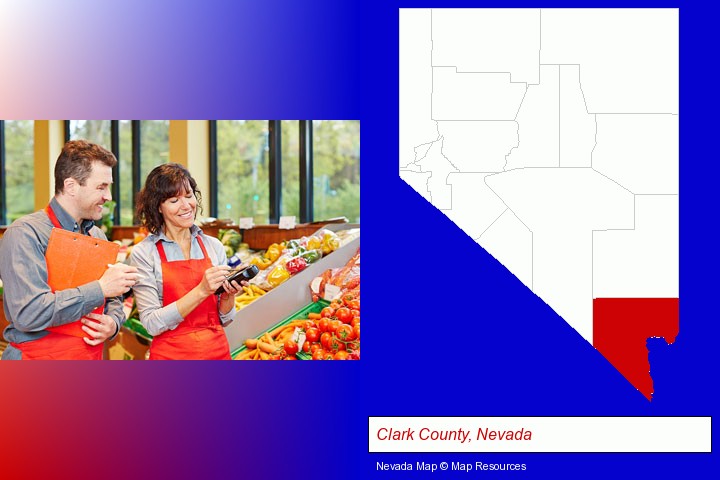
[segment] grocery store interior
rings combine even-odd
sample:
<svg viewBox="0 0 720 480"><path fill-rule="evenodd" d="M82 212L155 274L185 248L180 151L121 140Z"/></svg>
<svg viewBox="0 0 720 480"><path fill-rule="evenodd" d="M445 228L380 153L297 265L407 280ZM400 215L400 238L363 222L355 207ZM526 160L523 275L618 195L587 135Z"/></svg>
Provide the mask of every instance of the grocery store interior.
<svg viewBox="0 0 720 480"><path fill-rule="evenodd" d="M54 165L66 141L83 139L103 146L117 157L117 164L113 169L112 200L104 205L102 219L95 222L109 240L119 245L116 262L129 263L131 250L149 234L139 226L135 215L136 197L152 168L169 161L187 167L202 194L202 211L198 208L195 224L206 234L220 239L231 267L250 265L256 274L235 298L236 317L224 330L234 360L302 360L359 359L360 201L360 121L350 120L189 120L0 120L0 242L9 225L19 218L45 208L54 194ZM102 358L112 360L147 360L153 339L141 322L131 289L123 298L127 320L116 336L104 344ZM3 302L7 294L0 282L0 332L10 323ZM7 347L7 339L0 336L0 352Z"/></svg>

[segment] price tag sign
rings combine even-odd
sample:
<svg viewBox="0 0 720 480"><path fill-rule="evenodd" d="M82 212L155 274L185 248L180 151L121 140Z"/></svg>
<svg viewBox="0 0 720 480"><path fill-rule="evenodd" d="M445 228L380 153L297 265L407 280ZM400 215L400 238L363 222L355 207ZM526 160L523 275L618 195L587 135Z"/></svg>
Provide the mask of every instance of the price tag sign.
<svg viewBox="0 0 720 480"><path fill-rule="evenodd" d="M331 301L339 295L341 290L340 287L334 285L326 284L325 287L324 297L322 297L326 300Z"/></svg>
<svg viewBox="0 0 720 480"><path fill-rule="evenodd" d="M242 229L252 229L254 225L253 218L254 217L241 217L239 220L239 228Z"/></svg>
<svg viewBox="0 0 720 480"><path fill-rule="evenodd" d="M281 229L291 229L295 228L295 216L281 216L279 220L279 223L278 228Z"/></svg>
<svg viewBox="0 0 720 480"><path fill-rule="evenodd" d="M311 291L315 294L319 294L322 281L322 277L317 277L312 280L310 285Z"/></svg>
<svg viewBox="0 0 720 480"><path fill-rule="evenodd" d="M296 327L293 332L292 336L291 337L292 340L297 343L299 351L302 351L303 344L305 343L306 339L305 331L302 329L298 327Z"/></svg>

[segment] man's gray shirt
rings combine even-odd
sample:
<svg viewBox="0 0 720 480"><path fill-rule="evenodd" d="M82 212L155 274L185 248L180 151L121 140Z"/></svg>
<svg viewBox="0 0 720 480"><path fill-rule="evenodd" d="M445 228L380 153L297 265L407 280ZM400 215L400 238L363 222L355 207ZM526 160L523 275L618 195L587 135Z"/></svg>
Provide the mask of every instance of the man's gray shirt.
<svg viewBox="0 0 720 480"><path fill-rule="evenodd" d="M67 324L79 319L101 305L104 299L100 284L96 281L74 288L53 292L49 286L45 254L53 225L44 210L25 216L14 222L0 239L0 277L3 283L3 302L5 315L10 324L4 331L4 337L8 342L19 343L39 339L48 334L46 328ZM106 240L104 233L90 220L85 220L79 226L54 198L49 202L63 229ZM104 312L115 320L119 329L125 321L121 297L107 298ZM9 345L3 354L2 359L21 359L21 352Z"/></svg>

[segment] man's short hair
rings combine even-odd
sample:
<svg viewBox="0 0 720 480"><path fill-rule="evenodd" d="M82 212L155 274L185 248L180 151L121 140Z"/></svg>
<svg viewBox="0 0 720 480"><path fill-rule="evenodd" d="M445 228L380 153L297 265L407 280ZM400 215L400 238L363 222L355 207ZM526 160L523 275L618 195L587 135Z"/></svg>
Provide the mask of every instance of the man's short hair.
<svg viewBox="0 0 720 480"><path fill-rule="evenodd" d="M55 180L55 194L63 193L64 187L64 181L69 178L73 178L78 181L80 185L84 186L91 173L93 162L99 162L112 168L117 164L117 160L113 153L107 150L101 146L84 140L71 140L65 144L60 154L56 163L54 172Z"/></svg>

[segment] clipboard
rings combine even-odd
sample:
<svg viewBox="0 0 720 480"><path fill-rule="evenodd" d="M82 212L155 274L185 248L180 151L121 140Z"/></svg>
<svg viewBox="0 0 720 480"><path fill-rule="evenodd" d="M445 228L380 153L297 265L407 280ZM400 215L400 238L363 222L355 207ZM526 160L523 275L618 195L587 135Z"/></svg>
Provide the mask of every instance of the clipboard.
<svg viewBox="0 0 720 480"><path fill-rule="evenodd" d="M48 284L53 292L81 286L101 278L107 268L107 264L115 264L120 246L112 242L54 227L51 232L45 256L48 274ZM80 337L88 336L82 329L82 324L79 320L61 326L51 327L46 330L58 333ZM104 304L92 312L103 314Z"/></svg>

